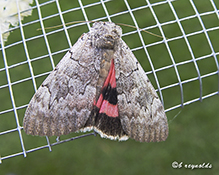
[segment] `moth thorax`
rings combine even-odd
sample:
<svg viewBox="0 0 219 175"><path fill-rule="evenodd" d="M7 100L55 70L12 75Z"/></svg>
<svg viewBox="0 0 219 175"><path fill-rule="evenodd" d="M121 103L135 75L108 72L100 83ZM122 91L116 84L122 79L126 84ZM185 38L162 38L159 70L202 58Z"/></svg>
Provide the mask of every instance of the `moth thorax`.
<svg viewBox="0 0 219 175"><path fill-rule="evenodd" d="M93 37L97 39L94 39L93 42L94 46L98 48L110 49L114 49L114 48L116 41L112 36L108 35L109 36L99 37Z"/></svg>
<svg viewBox="0 0 219 175"><path fill-rule="evenodd" d="M96 22L92 27L90 33L92 37L93 46L100 48L113 49L118 39L120 39L122 34L122 29L118 26L111 22Z"/></svg>

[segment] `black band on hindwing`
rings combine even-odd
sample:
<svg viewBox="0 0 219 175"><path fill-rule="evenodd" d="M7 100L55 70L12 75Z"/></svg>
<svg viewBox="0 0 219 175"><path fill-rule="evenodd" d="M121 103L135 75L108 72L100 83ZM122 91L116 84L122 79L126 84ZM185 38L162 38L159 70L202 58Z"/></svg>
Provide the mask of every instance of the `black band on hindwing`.
<svg viewBox="0 0 219 175"><path fill-rule="evenodd" d="M116 88L112 88L110 84L108 84L108 86L103 88L102 91L103 99L106 100L111 104L116 105L118 101L117 98L117 92Z"/></svg>

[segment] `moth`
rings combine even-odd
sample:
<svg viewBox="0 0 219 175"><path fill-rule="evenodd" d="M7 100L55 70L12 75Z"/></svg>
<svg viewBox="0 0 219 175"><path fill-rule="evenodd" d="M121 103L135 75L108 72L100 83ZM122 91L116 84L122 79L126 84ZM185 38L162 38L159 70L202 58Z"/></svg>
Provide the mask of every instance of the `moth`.
<svg viewBox="0 0 219 175"><path fill-rule="evenodd" d="M37 91L31 100L26 110L23 122L24 131L28 134L43 136L56 136L65 135L73 132L82 131L84 132L93 130L103 138L122 141L131 138L137 141L144 142L157 142L166 140L168 133L168 123L163 106L156 92L145 73L143 69L125 42L121 39L122 33L122 29L117 25L111 22L95 22L88 33L83 34L74 45L66 54L42 84Z"/></svg>

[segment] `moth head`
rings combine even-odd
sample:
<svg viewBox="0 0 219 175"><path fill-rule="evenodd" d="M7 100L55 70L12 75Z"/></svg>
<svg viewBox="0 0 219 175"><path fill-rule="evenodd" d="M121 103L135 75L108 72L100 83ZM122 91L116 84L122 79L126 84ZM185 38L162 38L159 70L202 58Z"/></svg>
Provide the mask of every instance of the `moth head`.
<svg viewBox="0 0 219 175"><path fill-rule="evenodd" d="M122 31L121 27L111 22L95 22L92 27L90 32L92 39L92 43L95 47L102 48L110 49L114 49L115 45L116 44L118 39L121 38L122 32Z"/></svg>

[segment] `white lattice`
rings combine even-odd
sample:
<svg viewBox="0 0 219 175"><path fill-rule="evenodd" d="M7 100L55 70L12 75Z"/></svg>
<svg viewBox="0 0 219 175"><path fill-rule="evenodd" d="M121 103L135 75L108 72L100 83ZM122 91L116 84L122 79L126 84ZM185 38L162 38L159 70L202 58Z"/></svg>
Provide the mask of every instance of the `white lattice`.
<svg viewBox="0 0 219 175"><path fill-rule="evenodd" d="M219 94L219 66L217 57L219 53L219 45L216 36L219 36L219 3L213 0L207 0L202 4L194 0L179 1L175 0L147 0L143 1L121 0L97 0L92 3L88 3L84 0L80 0L74 2L70 0L52 0L43 2L40 0L35 0L32 6L32 15L22 20L23 11L18 10L18 14L19 26L9 28L10 35L7 42L3 42L3 34L1 35L0 84L0 150L1 160L20 155L26 156L30 152L36 151L40 149L47 148L51 151L51 146L75 139L78 137L69 138L61 141L56 141L52 143L46 137L46 143L41 146L36 146L32 148L27 148L24 137L26 137L22 127L22 123L24 112L31 97L45 78L55 66L62 57L80 36L84 32L88 32L92 24L84 22L66 25L67 22L80 20L89 21L110 21L134 25L137 29L124 27L123 37L132 50L136 57L148 63L143 66L152 83L157 90L167 112L207 98ZM19 138L19 145L17 150L12 150L9 153L1 152L2 148L8 144L2 140L7 140L12 134L16 134ZM175 96L175 100L169 102L168 99L173 89L179 92ZM141 29L153 32L163 37L159 38L142 32ZM62 24L61 28L48 29L44 28L52 26ZM191 95L189 90L194 84L193 95ZM213 88L209 91L205 90L206 85ZM137 44L133 44L131 40L137 40ZM208 66L204 67L205 63L211 63ZM214 84L207 84L210 80ZM137 57L141 54L144 58ZM37 28L43 29L37 32ZM172 77L168 75L172 71ZM117 9L119 3L121 8ZM13 123L13 126L7 123ZM80 138L87 135L79 136Z"/></svg>

